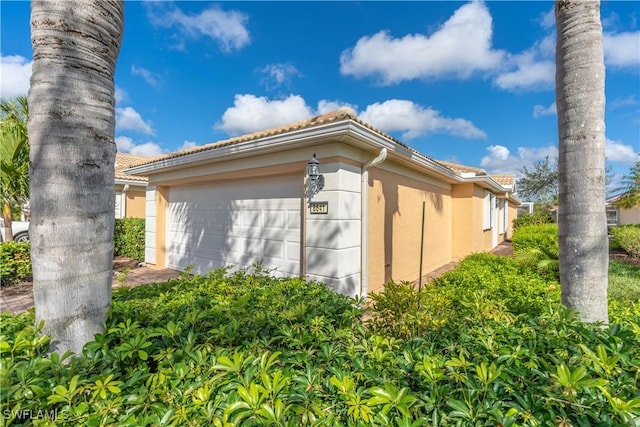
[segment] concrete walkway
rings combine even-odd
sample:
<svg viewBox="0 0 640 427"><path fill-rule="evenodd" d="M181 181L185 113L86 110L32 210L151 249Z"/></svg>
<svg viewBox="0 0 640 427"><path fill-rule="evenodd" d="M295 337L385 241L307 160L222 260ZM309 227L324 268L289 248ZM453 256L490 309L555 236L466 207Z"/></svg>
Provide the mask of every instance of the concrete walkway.
<svg viewBox="0 0 640 427"><path fill-rule="evenodd" d="M144 267L132 268L128 273L114 272L113 287L125 286L130 287L134 287L145 284L164 282L178 277L179 272L169 269L154 270ZM19 284L10 286L2 286L0 296L0 312L8 312L15 315L26 311L34 306L32 284Z"/></svg>

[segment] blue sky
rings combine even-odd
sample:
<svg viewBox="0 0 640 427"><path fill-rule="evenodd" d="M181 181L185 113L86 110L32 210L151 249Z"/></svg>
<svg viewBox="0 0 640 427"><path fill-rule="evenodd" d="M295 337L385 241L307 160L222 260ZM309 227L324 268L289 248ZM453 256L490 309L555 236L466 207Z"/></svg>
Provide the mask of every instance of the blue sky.
<svg viewBox="0 0 640 427"><path fill-rule="evenodd" d="M497 173L516 173L518 169L548 155L556 157L557 135L554 96L554 63L555 33L552 2L259 2L127 2L125 8L125 31L116 73L117 117L116 140L120 151L144 155L155 155L304 119L348 104L364 120L433 158L463 163ZM606 112L607 160L617 175L627 172L640 153L640 2L606 1L601 5L605 47L607 106ZM32 52L30 43L29 2L1 2L1 93L4 98L28 92Z"/></svg>

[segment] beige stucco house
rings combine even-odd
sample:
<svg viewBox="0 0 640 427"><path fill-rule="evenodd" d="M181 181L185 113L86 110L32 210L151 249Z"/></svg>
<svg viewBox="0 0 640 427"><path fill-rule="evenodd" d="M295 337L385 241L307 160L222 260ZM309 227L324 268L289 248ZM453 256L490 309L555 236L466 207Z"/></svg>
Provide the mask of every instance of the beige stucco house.
<svg viewBox="0 0 640 427"><path fill-rule="evenodd" d="M145 218L146 212L146 197L147 177L124 174L126 173L122 172L134 164L141 163L149 160L149 158L125 153L116 153L115 166L115 189L116 193L115 206L115 218Z"/></svg>
<svg viewBox="0 0 640 427"><path fill-rule="evenodd" d="M148 177L146 204L146 263L152 267L182 270L191 265L195 272L204 273L219 266L248 267L257 262L281 276L304 276L327 283L337 291L350 295L363 295L380 290L388 279L413 281L419 278L422 208L425 204L423 274L475 252L488 251L510 236L519 201L515 194L515 177L511 175L487 175L483 170L431 159L358 119L351 110L341 109L308 120L166 155L136 165L127 170L128 175ZM307 164L315 153L325 186L309 200L305 188Z"/></svg>

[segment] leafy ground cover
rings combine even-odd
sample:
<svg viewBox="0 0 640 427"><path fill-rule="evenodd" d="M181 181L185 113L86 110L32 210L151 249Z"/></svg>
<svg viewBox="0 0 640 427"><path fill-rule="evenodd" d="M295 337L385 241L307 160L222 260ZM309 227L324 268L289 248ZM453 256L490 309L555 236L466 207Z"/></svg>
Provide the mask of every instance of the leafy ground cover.
<svg viewBox="0 0 640 427"><path fill-rule="evenodd" d="M612 325L585 325L559 304L558 284L511 259L475 254L419 293L408 283L391 283L367 304L335 294L321 284L295 279L277 279L263 273L213 271L209 276L187 276L162 284L115 290L105 333L86 345L81 356L45 354L48 338L38 335L31 312L14 317L3 314L0 342L0 405L4 425L30 425L37 416L41 425L147 425L282 426L450 425L473 426L557 425L592 426L639 425L640 310L637 299L612 300ZM364 310L369 311L370 320L362 321Z"/></svg>

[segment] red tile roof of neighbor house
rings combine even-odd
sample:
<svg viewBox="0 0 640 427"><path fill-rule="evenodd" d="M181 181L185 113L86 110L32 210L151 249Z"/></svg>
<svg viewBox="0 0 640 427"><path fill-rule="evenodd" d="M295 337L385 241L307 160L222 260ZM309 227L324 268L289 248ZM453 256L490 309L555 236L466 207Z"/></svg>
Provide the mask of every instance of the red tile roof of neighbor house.
<svg viewBox="0 0 640 427"><path fill-rule="evenodd" d="M148 181L147 177L143 176L129 175L122 171L136 164L146 162L151 159L149 157L139 156L127 153L120 153L116 153L115 166L115 179L134 181L146 182Z"/></svg>
<svg viewBox="0 0 640 427"><path fill-rule="evenodd" d="M259 131L184 150L153 158L145 158L144 161L129 165L130 167L147 165L157 161L171 159L205 151L213 150L263 138L309 128L321 125L347 120L351 120L406 148L423 157L428 158L428 157L391 136L363 121L357 118L356 112L346 106L333 111L307 119L273 128ZM458 164L450 162L433 160L458 175L465 173L474 173L477 175L487 175L483 169ZM512 185L515 180L515 176L511 175L489 175L500 184Z"/></svg>

